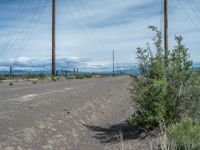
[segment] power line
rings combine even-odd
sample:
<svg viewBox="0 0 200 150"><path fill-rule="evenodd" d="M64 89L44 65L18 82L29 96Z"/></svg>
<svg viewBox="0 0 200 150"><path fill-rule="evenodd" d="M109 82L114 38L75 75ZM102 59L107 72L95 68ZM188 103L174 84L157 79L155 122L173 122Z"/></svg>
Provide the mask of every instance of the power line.
<svg viewBox="0 0 200 150"><path fill-rule="evenodd" d="M18 31L17 35L12 37L8 42L8 43L1 53L1 56L4 56L5 50L7 53L5 54L8 54L10 50L10 48L14 46L18 39L20 39L20 37L21 37L23 33L20 32L23 32L26 27L26 25L24 21L22 26L21 24L21 29L22 30ZM25 7L21 13L21 15L20 13L21 19L18 20L24 20L21 18L24 18L29 14L24 12L26 11L24 10L29 9L27 8L32 5L29 5L31 3L26 3ZM23 15L24 14L26 15ZM16 27L15 28L16 30Z"/></svg>
<svg viewBox="0 0 200 150"><path fill-rule="evenodd" d="M196 5L194 5L197 11L200 13L200 10L198 6ZM190 0L191 2L192 3L196 3L192 0Z"/></svg>
<svg viewBox="0 0 200 150"><path fill-rule="evenodd" d="M195 7L193 7L192 2L191 0L190 1L190 3L188 0L189 7L190 5L191 10L194 14L194 15L200 24L200 20L198 15L196 11L195 12Z"/></svg>
<svg viewBox="0 0 200 150"><path fill-rule="evenodd" d="M75 16L75 15L71 10L69 7L68 8L65 0L63 0L64 2L65 9L68 11L73 18L74 20L83 32L85 36L90 42L92 46L96 49L98 49L96 45L92 39L91 39L86 30L82 25L77 18L79 17Z"/></svg>
<svg viewBox="0 0 200 150"><path fill-rule="evenodd" d="M22 42L21 47L20 46L18 52L20 49L21 48L21 52L22 54L25 49L28 43L29 42L32 35L38 24L43 13L46 8L48 0L46 0L44 3L44 4L41 8L36 10L34 16L32 20L33 25L30 33L28 34L27 35L25 39L24 37L24 40ZM38 12L39 15L37 19L36 20L34 24L34 18Z"/></svg>
<svg viewBox="0 0 200 150"><path fill-rule="evenodd" d="M86 10L83 4L82 6L78 1L71 1L75 4L72 6L75 6L77 11L82 12L79 14L81 14L84 19L84 20L86 24L86 25L91 32L92 33L93 33L95 39L96 37L96 39L100 45L100 46L104 46L104 48L107 48L107 44L103 44L105 43L101 40L104 39L105 39L105 37L102 33L101 31L99 35L99 33L93 25L92 26L90 19L89 21L89 16L87 12L87 8ZM86 2L85 4L87 4ZM99 37L101 38L98 38Z"/></svg>
<svg viewBox="0 0 200 150"><path fill-rule="evenodd" d="M10 37L11 32L15 25L18 17L21 11L22 7L21 6L23 5L19 5L19 6L16 13L15 14L14 19L12 19L12 21L11 26L8 27L8 31L7 38ZM9 40L7 39L3 39L5 40L1 43L3 43L2 45L3 47L6 43L6 40Z"/></svg>
<svg viewBox="0 0 200 150"><path fill-rule="evenodd" d="M177 0L178 4L178 6L179 4L181 8L182 8L186 15L190 20L194 26L197 30L198 31L200 32L200 29L196 24L192 18L186 10L182 4L180 0Z"/></svg>
<svg viewBox="0 0 200 150"><path fill-rule="evenodd" d="M85 9L83 9L85 8L80 5L78 5L80 4L76 2L78 1L71 1L75 4L72 6L75 6L77 11L79 11L82 16L86 22L85 21L87 28L88 26L88 29L92 31L95 37L96 37L97 33L98 34L96 30L91 24L88 18L88 15Z"/></svg>
<svg viewBox="0 0 200 150"><path fill-rule="evenodd" d="M8 33L6 37L7 37L3 42L3 44L1 48L2 49L0 57L2 55L3 55L5 50L13 40L15 37L15 36L10 35L18 28L16 28L19 23L19 20L23 20L19 18L22 17L20 18L24 17L23 14L24 12L27 8L29 4L29 1L26 1L26 2L21 9L17 11L16 16L15 15L14 20L10 27L8 31ZM22 6L21 4L20 6Z"/></svg>
<svg viewBox="0 0 200 150"><path fill-rule="evenodd" d="M40 2L39 0L36 6L36 8L33 14L29 24L30 24L31 27L34 22L34 20L38 12L40 4ZM23 45L25 41L28 34L29 33L23 35L25 36L22 37L22 41L19 46L20 49ZM19 50L16 52L19 53ZM27 25L27 27L28 27L28 26Z"/></svg>
<svg viewBox="0 0 200 150"><path fill-rule="evenodd" d="M14 46L14 45L16 42L20 37L21 35L22 37L23 38L19 47L18 51L16 51L16 53L15 57L22 53L23 53L24 50L30 39L32 34L36 27L41 17L41 14L42 16L44 10L45 10L48 0L46 0L46 1L42 7L38 7L40 6L40 0L38 0L38 4L36 5L36 9L33 14L32 19L30 21L31 26L32 24L32 28L30 33L26 33L26 32L22 34L18 34L18 36L15 40L11 45L8 50L11 50L11 47ZM30 26L28 25L30 24L25 25L24 23L24 27L21 29L25 29ZM14 67L16 64L16 60L13 65ZM39 14L38 19L37 16L36 18L37 14ZM35 24L34 22L35 20Z"/></svg>

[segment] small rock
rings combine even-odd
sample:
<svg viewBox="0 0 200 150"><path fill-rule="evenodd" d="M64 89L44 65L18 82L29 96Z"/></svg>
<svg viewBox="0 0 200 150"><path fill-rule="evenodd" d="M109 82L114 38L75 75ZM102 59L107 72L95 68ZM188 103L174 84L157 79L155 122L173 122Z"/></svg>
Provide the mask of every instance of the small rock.
<svg viewBox="0 0 200 150"><path fill-rule="evenodd" d="M37 82L35 81L31 82L34 84L37 84Z"/></svg>

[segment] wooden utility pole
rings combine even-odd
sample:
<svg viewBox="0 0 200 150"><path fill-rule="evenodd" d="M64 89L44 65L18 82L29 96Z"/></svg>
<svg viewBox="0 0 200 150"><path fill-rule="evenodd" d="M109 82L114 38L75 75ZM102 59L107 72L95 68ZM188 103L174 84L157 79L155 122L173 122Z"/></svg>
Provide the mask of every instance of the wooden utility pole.
<svg viewBox="0 0 200 150"><path fill-rule="evenodd" d="M113 76L115 73L115 51L113 49Z"/></svg>
<svg viewBox="0 0 200 150"><path fill-rule="evenodd" d="M168 65L168 0L164 0L164 59L165 67L169 66Z"/></svg>
<svg viewBox="0 0 200 150"><path fill-rule="evenodd" d="M56 0L52 0L52 75L56 75Z"/></svg>
<svg viewBox="0 0 200 150"><path fill-rule="evenodd" d="M79 75L79 69L77 67L77 75Z"/></svg>
<svg viewBox="0 0 200 150"><path fill-rule="evenodd" d="M76 74L76 68L73 68L73 73L75 77Z"/></svg>
<svg viewBox="0 0 200 150"><path fill-rule="evenodd" d="M12 77L13 71L12 70L12 66L10 66L10 71L9 76Z"/></svg>

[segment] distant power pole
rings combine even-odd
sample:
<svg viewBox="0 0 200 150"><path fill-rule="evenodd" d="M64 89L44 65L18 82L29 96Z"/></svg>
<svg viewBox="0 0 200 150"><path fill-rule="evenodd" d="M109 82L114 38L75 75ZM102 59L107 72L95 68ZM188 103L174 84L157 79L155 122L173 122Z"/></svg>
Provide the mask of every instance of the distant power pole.
<svg viewBox="0 0 200 150"><path fill-rule="evenodd" d="M76 74L76 68L73 68L73 73L75 77Z"/></svg>
<svg viewBox="0 0 200 150"><path fill-rule="evenodd" d="M62 76L64 73L64 69L62 67Z"/></svg>
<svg viewBox="0 0 200 150"><path fill-rule="evenodd" d="M77 76L79 73L79 69L77 67Z"/></svg>
<svg viewBox="0 0 200 150"><path fill-rule="evenodd" d="M52 75L56 75L56 0L52 0Z"/></svg>
<svg viewBox="0 0 200 150"><path fill-rule="evenodd" d="M13 71L12 70L12 66L10 66L10 74L9 72L10 77L12 77Z"/></svg>
<svg viewBox="0 0 200 150"><path fill-rule="evenodd" d="M113 49L113 76L115 73L115 51Z"/></svg>
<svg viewBox="0 0 200 150"><path fill-rule="evenodd" d="M164 59L165 67L169 66L168 65L168 0L164 0Z"/></svg>

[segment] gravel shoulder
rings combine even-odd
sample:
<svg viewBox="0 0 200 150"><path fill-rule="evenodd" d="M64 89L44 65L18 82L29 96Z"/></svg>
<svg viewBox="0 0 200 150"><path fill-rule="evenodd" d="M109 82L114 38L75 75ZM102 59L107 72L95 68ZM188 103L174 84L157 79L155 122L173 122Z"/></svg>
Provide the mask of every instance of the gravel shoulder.
<svg viewBox="0 0 200 150"><path fill-rule="evenodd" d="M29 81L19 82L14 83L13 86L9 86L8 83L0 83L0 149L3 150L115 150L124 149L122 150L147 149L151 149L151 145L153 144L153 139L137 133L130 129L127 125L125 121L134 111L134 106L132 105L130 93L128 89L130 87L131 79L127 76L122 76L118 77L112 77L92 79L74 80L70 80L62 79L56 82L45 81L35 84Z"/></svg>

